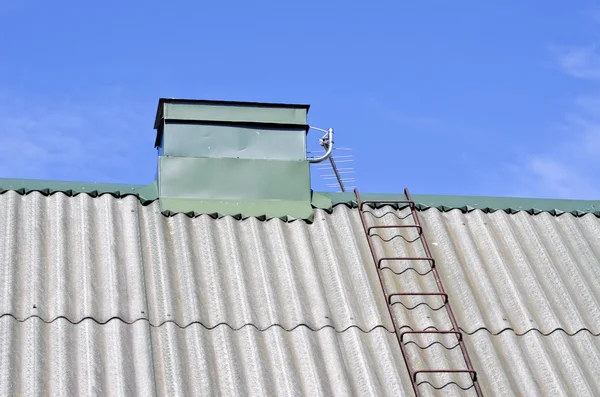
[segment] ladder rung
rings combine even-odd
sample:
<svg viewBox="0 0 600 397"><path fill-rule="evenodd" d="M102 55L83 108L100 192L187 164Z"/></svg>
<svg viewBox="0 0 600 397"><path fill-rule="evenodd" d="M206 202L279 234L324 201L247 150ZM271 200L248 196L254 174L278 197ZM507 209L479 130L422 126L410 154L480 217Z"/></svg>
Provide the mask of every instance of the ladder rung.
<svg viewBox="0 0 600 397"><path fill-rule="evenodd" d="M430 257L385 257L378 259L377 264L379 269L381 269L381 265L383 261L404 261L402 260L409 261L429 261L431 264L431 268L435 268L435 259Z"/></svg>
<svg viewBox="0 0 600 397"><path fill-rule="evenodd" d="M463 336L461 332L452 330L426 330L420 331L416 330L418 331L406 331L401 333L400 336L400 340L402 343L404 335L411 334L454 334L458 336L458 341L462 341Z"/></svg>
<svg viewBox="0 0 600 397"><path fill-rule="evenodd" d="M364 200L366 201L361 201L360 211L361 210L362 212L362 207L366 204L408 204L411 208L411 209L415 207L414 201L410 200Z"/></svg>
<svg viewBox="0 0 600 397"><path fill-rule="evenodd" d="M444 299L444 304L448 304L448 295L447 293L437 292L424 292L420 293L414 292L411 292L407 293L395 293L389 294L388 299L388 303L392 305L391 300L394 296L442 296Z"/></svg>
<svg viewBox="0 0 600 397"><path fill-rule="evenodd" d="M418 370L413 372L413 381L416 382L417 380L417 375L421 373L467 373L471 375L471 378L473 382L477 382L477 372L473 370Z"/></svg>
<svg viewBox="0 0 600 397"><path fill-rule="evenodd" d="M423 231L422 230L422 226L418 225L380 225L376 226L372 226L368 227L367 232L368 236L372 236L370 233L372 229L385 229L404 228L417 228L419 233L417 234L422 235Z"/></svg>
<svg viewBox="0 0 600 397"><path fill-rule="evenodd" d="M362 213L365 214L369 214L376 218L382 218L386 216L387 215L391 215L401 220L407 219L409 217L413 215L411 214L409 214L402 217L399 216L393 212L387 212L379 216L377 214L370 210L363 210Z"/></svg>

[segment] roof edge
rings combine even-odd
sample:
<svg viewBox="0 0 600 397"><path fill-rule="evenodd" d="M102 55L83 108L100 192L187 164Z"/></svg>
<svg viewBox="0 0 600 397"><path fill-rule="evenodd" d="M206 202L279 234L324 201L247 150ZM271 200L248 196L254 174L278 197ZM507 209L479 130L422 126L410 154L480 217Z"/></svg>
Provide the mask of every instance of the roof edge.
<svg viewBox="0 0 600 397"><path fill-rule="evenodd" d="M34 192L38 192L44 195L51 195L59 192L69 196L74 196L84 193L92 197L97 197L105 194L109 194L116 198L120 198L128 196L135 196L144 204L154 201L158 198L158 188L156 182L145 185L139 184L104 183L90 182L61 181L26 179L0 178L0 195L8 191L13 191L19 194L24 195Z"/></svg>
<svg viewBox="0 0 600 397"><path fill-rule="evenodd" d="M580 216L590 213L600 217L600 200L579 200L511 197L477 196L458 196L444 195L410 194L418 210L426 210L430 208L435 208L443 212L458 209L464 212L470 212L477 209L489 213L501 210L507 213L512 214L524 211L532 215L536 215L543 212L549 213L554 216L558 216L564 213L570 213L576 216ZM333 206L341 204L356 206L356 199L354 193L320 193L331 200ZM361 193L362 200L406 200L406 196L402 194L370 193ZM405 204L399 207L406 207Z"/></svg>
<svg viewBox="0 0 600 397"><path fill-rule="evenodd" d="M307 114L310 108L310 104L296 104L288 103L266 102L236 101L219 100L199 99L193 99L173 98L161 97L158 102L154 125L154 129L158 129L160 125L160 121L163 116L163 110L162 108L165 103L182 104L211 105L245 106L260 107L266 108L271 107L287 108L306 109Z"/></svg>
<svg viewBox="0 0 600 397"><path fill-rule="evenodd" d="M533 215L545 212L555 216L570 213L575 216L581 216L591 213L600 218L600 200L574 200L500 197L435 195L418 194L411 194L419 210L426 210L430 208L435 208L443 212L458 209L464 212L469 212L478 209L488 213L501 210L511 214L523 211ZM69 196L75 196L84 192L94 198L108 193L116 198L135 196L145 205L158 199L158 189L156 181L146 185L140 184L131 184L61 181L26 179L0 178L0 195L10 190L24 195L35 191L45 195L51 195L59 192ZM337 205L344 204L351 207L356 207L356 198L354 193L313 192L311 204L313 208L330 210ZM361 197L365 200L404 200L405 196L401 194L371 193L362 193ZM278 218L286 221L290 221L295 219L287 216ZM236 218L244 219L251 216L240 214ZM271 219L264 216L252 216L261 219ZM176 214L170 212L164 215L171 216ZM206 214L220 217L222 214ZM195 216L202 215L193 213L187 216Z"/></svg>

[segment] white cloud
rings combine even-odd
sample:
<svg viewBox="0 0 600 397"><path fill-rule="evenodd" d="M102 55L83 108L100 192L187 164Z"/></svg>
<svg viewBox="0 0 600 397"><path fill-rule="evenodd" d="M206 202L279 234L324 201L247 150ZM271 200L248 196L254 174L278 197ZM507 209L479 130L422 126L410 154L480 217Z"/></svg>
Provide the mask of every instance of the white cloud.
<svg viewBox="0 0 600 397"><path fill-rule="evenodd" d="M555 56L557 63L561 70L569 75L577 78L597 80L600 79L600 50L596 44L585 46L572 46L552 47L551 49Z"/></svg>
<svg viewBox="0 0 600 397"><path fill-rule="evenodd" d="M597 199L600 195L600 190L591 173L582 172L582 164L575 162L563 155L552 154L534 155L527 159L524 165L524 172L521 182L528 185L528 190L538 192L535 196L540 196L555 198L578 199Z"/></svg>
<svg viewBox="0 0 600 397"><path fill-rule="evenodd" d="M133 106L112 98L103 98L85 103L56 99L52 100L24 100L0 96L0 145L2 152L0 159L0 177L19 178L99 181L104 182L127 182L126 177L135 178L129 182L143 182L153 173L152 164L144 164L145 170L140 167L140 159L147 160L141 153L150 153L143 148L150 150L153 140L151 125L152 114L143 114L139 107Z"/></svg>
<svg viewBox="0 0 600 397"><path fill-rule="evenodd" d="M600 173L600 108L594 108L593 103L600 103L600 97L582 97L575 101L573 111L565 116L565 121L556 129L560 137L544 150L528 149L529 153L521 156L508 170L508 176L511 180L515 195L541 197L572 199L600 199L600 181L597 177Z"/></svg>
<svg viewBox="0 0 600 397"><path fill-rule="evenodd" d="M542 197L577 199L600 199L600 117L600 94L577 97L572 103L571 110L565 113L563 122L554 130L540 136L552 136L554 141L547 145L545 150L528 149L529 154L521 156L507 172L514 181L514 187L519 195ZM600 79L600 46L593 44L578 46L556 46L551 48L557 64L565 74L572 77L594 81Z"/></svg>

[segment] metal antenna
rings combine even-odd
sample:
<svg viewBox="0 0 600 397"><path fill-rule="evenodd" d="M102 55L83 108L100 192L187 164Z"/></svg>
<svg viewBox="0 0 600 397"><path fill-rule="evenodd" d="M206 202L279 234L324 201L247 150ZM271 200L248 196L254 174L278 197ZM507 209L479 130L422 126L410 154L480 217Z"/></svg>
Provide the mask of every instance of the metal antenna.
<svg viewBox="0 0 600 397"><path fill-rule="evenodd" d="M354 160L352 154L337 155L338 150L347 152L354 150L350 148L335 148L333 153L329 158L329 164L319 164L314 168L319 172L319 176L328 183L325 185L329 188L335 188L340 189L337 191L345 192L353 189L356 182L354 175L354 168L350 165ZM310 153L321 153L324 151L314 151Z"/></svg>
<svg viewBox="0 0 600 397"><path fill-rule="evenodd" d="M314 163L321 162L328 158L330 164L317 164L316 169L320 171L334 171L330 174L320 174L321 178L327 181L331 180L338 183L327 183L326 186L330 188L339 188L341 192L345 192L355 186L351 187L344 185L348 183L354 186L355 178L348 174L354 173L353 167L338 168L337 163L349 163L354 161L352 154L337 156L334 158L333 151L351 151L351 148L333 148L333 129L324 130L316 127L310 126L310 128L327 133L319 141L320 146L322 146L324 150L309 151L308 153L317 154L325 153L317 158L309 158L309 162Z"/></svg>
<svg viewBox="0 0 600 397"><path fill-rule="evenodd" d="M345 192L345 188L341 177L339 171L336 166L334 159L331 155L329 158L329 160L335 176L337 180L339 185L342 192Z"/></svg>
<svg viewBox="0 0 600 397"><path fill-rule="evenodd" d="M308 158L309 163L319 163L329 158L333 149L333 128L330 128L327 130L311 126L309 128L321 131L326 133L320 140L320 145L324 147L326 150L324 155L317 158Z"/></svg>

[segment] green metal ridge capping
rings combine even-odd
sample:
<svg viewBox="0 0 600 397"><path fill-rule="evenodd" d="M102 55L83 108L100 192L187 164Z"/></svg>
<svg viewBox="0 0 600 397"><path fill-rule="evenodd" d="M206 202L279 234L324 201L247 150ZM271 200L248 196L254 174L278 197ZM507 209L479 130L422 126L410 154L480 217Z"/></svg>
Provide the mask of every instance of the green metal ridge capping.
<svg viewBox="0 0 600 397"><path fill-rule="evenodd" d="M61 193L71 197L81 194L86 194L92 197L97 197L108 194L116 198L131 196L137 197L143 206L149 204L159 199L157 182L155 181L147 185L66 181L23 179L0 178L0 195L12 190L21 195L26 195L34 192L38 192L46 196ZM275 217L286 222L302 219L312 222L313 216L312 208L332 209L332 204L330 199L316 192L311 192L311 199L310 212L300 219L289 215L297 211L297 203L273 200L268 202L254 203L232 202L228 203L228 207L224 207L222 202L216 203L210 200L206 200L200 203L199 211L173 210L160 211L166 216L172 216L180 213L192 217L206 214L214 218L220 218L229 215L236 219L243 219L254 217L260 220L274 219L266 213L276 211L283 215ZM183 209L186 203L172 202L173 207L180 205ZM223 208L227 208L227 212L223 212Z"/></svg>
<svg viewBox="0 0 600 397"><path fill-rule="evenodd" d="M156 182L147 185L131 184L107 183L85 182L65 181L43 180L7 178L0 178L0 195L11 190L23 195L36 191L45 195L51 195L59 192L68 196L75 196L82 193L88 194L92 197L97 197L105 194L109 194L116 198L120 198L128 196L135 196L144 204L154 201L158 198L158 190Z"/></svg>
<svg viewBox="0 0 600 397"><path fill-rule="evenodd" d="M600 217L600 200L579 200L501 197L470 196L431 195L423 194L410 194L418 210L426 210L430 208L435 208L443 212L458 209L466 213L478 209L486 213L494 212L500 210L513 214L522 211L535 215L544 212L557 216L566 213L570 213L577 217L590 213ZM321 194L327 197L332 201L332 205L344 204L356 207L356 198L354 193L333 193L325 192ZM404 200L407 198L402 194L361 193L361 199L366 200Z"/></svg>
<svg viewBox="0 0 600 397"><path fill-rule="evenodd" d="M556 216L566 213L570 213L577 217L590 213L600 217L600 200L569 200L499 197L434 195L412 194L413 199L418 209L423 210L434 208L444 212L457 209L467 213L477 209L487 213L501 210L511 214L523 211L533 215L546 212ZM116 198L131 196L137 197L144 206L158 199L158 189L155 181L147 185L135 184L124 184L62 181L0 178L0 195L10 190L23 195L33 192L38 192L45 195L51 195L59 192L69 196L75 196L82 193L95 197L108 194ZM353 193L313 192L311 199L311 208L330 210L337 205L345 205L356 207L356 199ZM405 199L404 194L385 194L361 193L362 200L400 200ZM216 217L221 217L226 215L218 212L211 212L208 204L204 211L191 213L181 212L163 212L167 217L179 213L184 213L191 217L206 214ZM234 218L243 219L253 216L259 219L271 219L264 215L247 215L244 208L240 208ZM283 216L278 218L287 221L297 219L289 216Z"/></svg>

